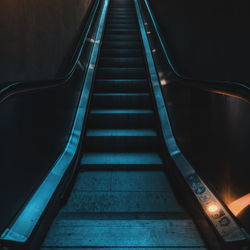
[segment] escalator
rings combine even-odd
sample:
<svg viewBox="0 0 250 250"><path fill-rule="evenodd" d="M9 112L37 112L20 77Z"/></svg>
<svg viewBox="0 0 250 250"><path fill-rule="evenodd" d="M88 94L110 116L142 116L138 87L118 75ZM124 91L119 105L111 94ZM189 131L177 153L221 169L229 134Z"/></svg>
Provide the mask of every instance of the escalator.
<svg viewBox="0 0 250 250"><path fill-rule="evenodd" d="M27 123L26 132L19 141L20 146L25 139L28 149L20 150L20 155L25 155L29 161L18 162L24 172L20 175L20 183L33 179L31 184L27 181L27 190L32 183L29 193L20 190L27 195L17 202L3 204L5 210L10 209L0 228L0 249L75 249L90 248L119 249L123 248L150 249L246 249L249 244L249 236L243 225L232 213L211 184L211 179L206 178L208 174L200 175L199 169L194 165L181 146L183 141L191 135L187 129L188 117L184 111L185 121L181 117L178 122L173 118L183 115L183 110L193 111L196 107L186 109L184 95L192 102L187 89L182 86L195 85L190 79L182 79L175 70L167 54L165 45L147 0L95 0L93 4L88 20L70 63L68 72L64 77L46 82L13 83L0 93L0 103L13 95L14 103L21 101L26 105L32 102L34 113L23 120ZM203 81L196 85L203 90L219 91L224 85L212 86ZM237 85L235 94L242 98L249 99L245 91ZM199 166L214 175L211 166L204 164L204 156ZM199 156L191 143L189 149L193 156ZM187 132L187 136L179 136L178 131L180 127ZM31 154L30 148L37 143L40 147L33 149L36 153ZM202 115L196 115L194 121L202 119ZM226 86L226 90L230 95L233 91ZM6 124L17 124L10 119ZM19 203L10 211L11 204ZM22 114L28 115L25 107ZM29 144L26 138L33 138ZM32 174L28 176L32 171L36 174L36 178ZM203 135L205 129L199 128Z"/></svg>
<svg viewBox="0 0 250 250"><path fill-rule="evenodd" d="M165 248L205 248L205 244L191 218L177 200L164 170L166 165L163 155L164 147L158 125L158 119L149 79L146 61L134 4L133 0L111 0L107 15L105 28L95 78L92 97L89 110L85 138L83 142L83 150L80 162L77 178L67 202L54 220L42 245L43 249L92 247L99 248Z"/></svg>

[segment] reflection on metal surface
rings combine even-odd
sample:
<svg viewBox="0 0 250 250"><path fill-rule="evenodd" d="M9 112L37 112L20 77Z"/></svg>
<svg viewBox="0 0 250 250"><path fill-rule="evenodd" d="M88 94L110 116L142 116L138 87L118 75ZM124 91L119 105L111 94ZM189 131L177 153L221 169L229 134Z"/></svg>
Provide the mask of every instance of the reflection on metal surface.
<svg viewBox="0 0 250 250"><path fill-rule="evenodd" d="M239 94L236 94L230 93L225 90L226 91L218 90L209 90L213 93L214 93L218 94L232 97L237 98L249 104L250 104L250 103L249 99L243 97L238 95Z"/></svg>
<svg viewBox="0 0 250 250"><path fill-rule="evenodd" d="M95 67L95 64L90 64L89 68L92 69L96 68Z"/></svg>
<svg viewBox="0 0 250 250"><path fill-rule="evenodd" d="M163 73L164 72L160 72L158 73L160 81L160 82L162 86L167 85L167 81Z"/></svg>
<svg viewBox="0 0 250 250"><path fill-rule="evenodd" d="M161 79L160 81L162 86L167 85L167 83L166 79Z"/></svg>
<svg viewBox="0 0 250 250"><path fill-rule="evenodd" d="M248 194L230 203L229 206L228 206L232 213L236 216L246 208L250 205L250 193L248 193Z"/></svg>

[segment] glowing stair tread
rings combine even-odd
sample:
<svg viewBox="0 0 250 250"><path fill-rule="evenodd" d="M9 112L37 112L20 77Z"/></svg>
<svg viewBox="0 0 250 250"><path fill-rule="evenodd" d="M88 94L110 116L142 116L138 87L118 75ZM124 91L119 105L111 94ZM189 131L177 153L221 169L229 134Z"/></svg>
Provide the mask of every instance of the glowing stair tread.
<svg viewBox="0 0 250 250"><path fill-rule="evenodd" d="M130 83L131 84L136 84L140 83L143 84L147 84L147 80L145 79L98 79L97 78L96 83L104 83L102 84L113 83L115 87L117 83L118 84L126 84ZM121 57L120 59L119 57L119 61L122 61ZM124 60L125 62L125 59Z"/></svg>
<svg viewBox="0 0 250 250"><path fill-rule="evenodd" d="M144 137L142 136L149 137L153 137L157 136L157 132L155 130L149 129L90 129L87 131L87 135L88 137L103 136L101 137L108 136L134 136L139 137L137 136Z"/></svg>
<svg viewBox="0 0 250 250"><path fill-rule="evenodd" d="M149 89L148 85L146 80L136 79L105 79L101 80L96 80L96 92L107 93L115 92L116 93L145 93L150 90Z"/></svg>
<svg viewBox="0 0 250 250"><path fill-rule="evenodd" d="M81 165L134 165L160 165L164 164L159 154L155 152L135 152L137 153L129 152L119 152L115 153L109 152L89 152L84 154L81 160Z"/></svg>
<svg viewBox="0 0 250 250"><path fill-rule="evenodd" d="M153 114L153 110L147 109L92 109L90 112L90 114Z"/></svg>
<svg viewBox="0 0 250 250"><path fill-rule="evenodd" d="M63 219L55 222L46 239L43 245L44 249L55 247L72 248L82 246L87 247L102 248L104 247L110 249L115 247L118 248L130 247L149 248L157 248L161 247L161 249L176 248L201 249L205 249L204 244L200 238L193 222L190 219L182 220L112 220L102 219L98 220L74 219Z"/></svg>
<svg viewBox="0 0 250 250"><path fill-rule="evenodd" d="M112 57L109 55L102 57L99 62L100 66L107 67L130 67L132 66L133 68L138 67L143 67L144 65L144 60L143 56L129 57L126 55L122 57ZM118 44L116 44L116 46L121 46ZM115 46L114 44L113 46Z"/></svg>

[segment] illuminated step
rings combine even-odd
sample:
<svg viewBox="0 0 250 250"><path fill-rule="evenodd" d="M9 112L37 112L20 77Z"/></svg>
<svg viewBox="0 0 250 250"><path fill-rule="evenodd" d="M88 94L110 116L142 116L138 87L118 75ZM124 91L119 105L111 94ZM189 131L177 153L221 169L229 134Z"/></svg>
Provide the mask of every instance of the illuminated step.
<svg viewBox="0 0 250 250"><path fill-rule="evenodd" d="M172 199L172 203L175 203L178 208L176 199L171 191L170 183L167 181L166 174L161 170L142 170L144 171L139 170L130 170L116 171L108 170L98 171L92 170L84 171L80 171L76 179L75 185L72 190L73 192L78 191L84 191L82 192L91 191L98 191L129 192L138 192L142 191L147 192L167 192L171 195Z"/></svg>
<svg viewBox="0 0 250 250"><path fill-rule="evenodd" d="M101 56L118 57L142 57L143 55L143 50L141 49L137 49L131 48L127 49L123 48L112 48L108 49L104 48L101 51Z"/></svg>
<svg viewBox="0 0 250 250"><path fill-rule="evenodd" d="M151 128L155 126L154 115L153 111L149 109L92 109L90 112L88 123L90 128L142 128Z"/></svg>
<svg viewBox="0 0 250 250"><path fill-rule="evenodd" d="M98 108L107 109L105 108L112 109L110 108L117 109L130 109L128 108L135 109L147 109L152 107L152 104L151 95L147 93L95 93L93 96L92 104L92 108Z"/></svg>
<svg viewBox="0 0 250 250"><path fill-rule="evenodd" d="M140 41L105 41L107 42L103 42L102 47L102 48L106 49L107 48L114 48L112 49L121 48L129 49L127 48L134 49L142 48L142 43L141 45ZM144 62L145 64L145 61Z"/></svg>
<svg viewBox="0 0 250 250"><path fill-rule="evenodd" d="M119 80L121 79L109 79L107 80L97 80L95 84L95 92L101 93L99 92L108 93L112 93L110 92L119 93L144 93L150 90L147 82L147 80L133 79Z"/></svg>
<svg viewBox="0 0 250 250"><path fill-rule="evenodd" d="M105 34L104 37L104 41L140 41L141 37L140 39L139 33L137 34L129 34L125 35L115 34ZM123 23L127 21L119 20L114 19L113 21L118 23ZM126 22L132 22L132 20L128 21Z"/></svg>
<svg viewBox="0 0 250 250"><path fill-rule="evenodd" d="M191 219L179 219L145 220L141 219L127 220L122 218L120 219L95 219L96 220L81 219L81 217L73 216L56 220L53 224L44 243L43 244L44 250L48 248L55 249L52 247L63 248L78 249L82 247L92 247L100 249L102 248L109 249L137 248L158 249L194 249L205 250L205 247L194 224Z"/></svg>
<svg viewBox="0 0 250 250"><path fill-rule="evenodd" d="M88 152L83 154L83 156L81 160L81 165L85 166L104 165L141 165L141 167L149 165L152 166L162 165L163 163L161 158L159 154L155 152L123 152Z"/></svg>
<svg viewBox="0 0 250 250"><path fill-rule="evenodd" d="M117 23L119 24L115 23L107 23L106 26L108 28L135 28L136 27L137 29L137 25L133 24L125 24L119 23L121 24Z"/></svg>
<svg viewBox="0 0 250 250"><path fill-rule="evenodd" d="M112 13L114 14L110 14L106 17L109 19L113 18L118 19L129 20L133 19L131 20L137 20L137 18L135 14L126 14Z"/></svg>
<svg viewBox="0 0 250 250"><path fill-rule="evenodd" d="M134 34L138 33L138 29L134 28L109 28L111 27L107 28L105 32L108 34Z"/></svg>
<svg viewBox="0 0 250 250"><path fill-rule="evenodd" d="M145 64L144 58L142 57L126 57L128 56L122 57L116 57L104 56L106 57L101 57L99 60L99 66L104 67L139 67L143 67Z"/></svg>
<svg viewBox="0 0 250 250"><path fill-rule="evenodd" d="M88 129L87 132L85 142L85 146L88 151L130 151L148 151L157 150L158 146L158 137L156 131L151 129Z"/></svg>
<svg viewBox="0 0 250 250"><path fill-rule="evenodd" d="M146 77L146 71L144 67L132 67L128 68L124 67L98 67L96 75L97 79L145 79Z"/></svg>
<svg viewBox="0 0 250 250"><path fill-rule="evenodd" d="M107 24L132 24L137 25L137 20L135 19L126 19L112 18L108 18L107 20Z"/></svg>

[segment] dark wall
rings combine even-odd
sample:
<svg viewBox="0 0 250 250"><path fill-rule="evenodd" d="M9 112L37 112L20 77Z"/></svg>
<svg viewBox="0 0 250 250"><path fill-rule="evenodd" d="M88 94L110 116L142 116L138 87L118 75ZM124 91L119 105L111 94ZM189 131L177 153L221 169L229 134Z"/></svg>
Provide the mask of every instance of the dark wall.
<svg viewBox="0 0 250 250"><path fill-rule="evenodd" d="M85 15L92 0L25 0L0 0L0 21L1 25L0 34L0 84L7 81L43 79L54 78L60 69L63 63L72 51L72 47L77 41Z"/></svg>
<svg viewBox="0 0 250 250"><path fill-rule="evenodd" d="M235 98L207 92L193 88L183 86L176 84L170 84L163 86L163 91L168 112L174 135L181 150L192 166L205 182L210 185L224 202L228 205L235 200L249 193L250 187L249 180L250 170L249 166L250 158L249 150L250 146L250 132L249 128L250 124L250 105L247 103ZM250 209L243 211L238 218L247 230L250 233Z"/></svg>
<svg viewBox="0 0 250 250"><path fill-rule="evenodd" d="M73 124L89 56L93 43L87 41L82 51L80 60L83 67L77 67L70 79L66 83L54 88L50 88L36 91L13 95L0 104L1 123L0 128L0 154L1 158L0 175L0 195L1 199L0 214L5 216L0 216L0 235L6 227L40 184L64 149ZM41 79L55 76L68 52L72 53L72 46L79 34L80 27L84 25L84 17L87 12L87 8L92 0L55 0L51 1L43 0L28 0L8 1L2 0L0 4L0 16L5 22L1 23L0 35L5 37L0 39L0 85L2 80L16 80ZM96 28L92 27L90 31L90 36Z"/></svg>
<svg viewBox="0 0 250 250"><path fill-rule="evenodd" d="M169 51L178 69L185 75L200 79L223 80L237 81L250 84L250 73L249 69L250 65L249 61L250 55L250 37L249 33L250 17L249 13L250 7L249 1L245 0L239 1L213 0L209 1L163 0L150 0L153 11L159 22L169 47Z"/></svg>

